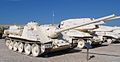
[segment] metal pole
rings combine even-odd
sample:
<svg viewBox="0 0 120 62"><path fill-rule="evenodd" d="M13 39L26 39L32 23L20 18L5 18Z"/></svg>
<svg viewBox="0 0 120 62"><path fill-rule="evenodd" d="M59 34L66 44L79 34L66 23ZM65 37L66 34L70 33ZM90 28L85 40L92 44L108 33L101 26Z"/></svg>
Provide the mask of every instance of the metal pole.
<svg viewBox="0 0 120 62"><path fill-rule="evenodd" d="M89 59L89 48L87 48L87 62Z"/></svg>

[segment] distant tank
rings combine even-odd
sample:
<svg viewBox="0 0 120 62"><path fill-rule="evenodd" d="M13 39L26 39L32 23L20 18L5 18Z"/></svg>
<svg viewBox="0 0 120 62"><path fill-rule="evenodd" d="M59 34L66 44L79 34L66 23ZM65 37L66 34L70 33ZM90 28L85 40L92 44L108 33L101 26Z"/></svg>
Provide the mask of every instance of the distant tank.
<svg viewBox="0 0 120 62"><path fill-rule="evenodd" d="M101 26L103 25L99 26L99 28L94 30L96 35L100 37L97 38L102 38L100 39L104 42L102 43L106 42L108 46L110 43L111 45L111 43L116 41L120 41L120 27L116 27L106 26Z"/></svg>
<svg viewBox="0 0 120 62"><path fill-rule="evenodd" d="M67 34L70 30L75 29L79 27L81 27L91 24L97 23L103 21L107 21L105 20L111 18L115 17L114 13L113 15L108 16L96 19L93 21L88 22L81 24L73 26L66 27L64 28L65 27L60 27L60 25L58 26L50 24L44 25L38 25L38 23L34 22L30 22L26 25L24 27L13 25L15 26L10 26L10 28L9 29L4 31L4 34L7 35L5 40L6 42L6 44L10 50L17 51L21 53L23 52L27 55L38 56L44 53L54 51L62 50L70 48L74 48L78 46L78 48L81 41L81 39L77 38L74 37L69 35L70 34ZM78 33L80 32L75 32Z"/></svg>
<svg viewBox="0 0 120 62"><path fill-rule="evenodd" d="M4 30L9 28L7 27L9 26L4 25L0 25L0 39L3 38Z"/></svg>

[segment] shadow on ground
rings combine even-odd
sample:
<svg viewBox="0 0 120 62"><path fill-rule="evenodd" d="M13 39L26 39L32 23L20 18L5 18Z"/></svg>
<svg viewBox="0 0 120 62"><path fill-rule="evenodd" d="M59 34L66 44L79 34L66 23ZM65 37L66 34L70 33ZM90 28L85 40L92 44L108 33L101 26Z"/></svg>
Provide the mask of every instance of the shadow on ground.
<svg viewBox="0 0 120 62"><path fill-rule="evenodd" d="M92 45L92 48L91 49L102 47L111 46L109 45L116 44L120 44L120 42L116 42L118 41L114 42L110 44L104 43L101 45L100 44Z"/></svg>
<svg viewBox="0 0 120 62"><path fill-rule="evenodd" d="M68 54L79 52L83 51L82 50L77 48L73 49L68 49L59 51L46 53L38 57L40 57L47 58L57 56ZM120 57L120 55L105 54L95 53L91 53L90 51L90 54L103 55L109 56ZM95 49L96 48L109 46L110 45L103 44L101 45L96 45L92 46L91 50L92 49ZM86 53L87 55L87 52L83 52L81 53ZM115 44L119 44L117 43L112 43ZM86 49L85 47L84 49Z"/></svg>
<svg viewBox="0 0 120 62"><path fill-rule="evenodd" d="M109 56L116 57L120 57L120 55L109 54L101 53L95 53L89 52L89 54L100 55ZM83 53L87 54L87 52L80 52Z"/></svg>
<svg viewBox="0 0 120 62"><path fill-rule="evenodd" d="M68 54L79 52L82 50L79 49L68 49L64 50L53 52L46 53L38 57L40 57L47 58L57 56Z"/></svg>

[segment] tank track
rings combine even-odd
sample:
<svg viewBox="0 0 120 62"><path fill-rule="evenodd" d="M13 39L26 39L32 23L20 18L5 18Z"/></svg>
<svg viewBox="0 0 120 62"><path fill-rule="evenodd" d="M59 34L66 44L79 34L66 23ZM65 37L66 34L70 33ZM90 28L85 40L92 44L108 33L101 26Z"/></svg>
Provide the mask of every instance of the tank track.
<svg viewBox="0 0 120 62"><path fill-rule="evenodd" d="M49 50L50 50L50 48L46 49L44 44L43 46L40 42L41 41L32 41L24 39L16 38L11 37L7 37L6 39L5 37L5 42L7 47L11 50L15 51L16 52L20 52L18 53L24 54L29 56L33 56L37 57L37 56L41 55Z"/></svg>
<svg viewBox="0 0 120 62"><path fill-rule="evenodd" d="M45 43L43 44L39 42L41 41L33 41L19 38L10 37L6 37L5 40L6 45L9 49L14 51L15 52L20 52L18 53L24 54L30 56L37 57L41 55L44 55L50 52L59 51L60 49L59 47L58 51L56 48L55 51L53 47L55 46L51 44L53 43L49 42L51 43ZM69 48L72 49L76 47L78 45L76 44L72 45L71 47L67 47L69 50ZM65 47L63 47L60 48L64 48Z"/></svg>

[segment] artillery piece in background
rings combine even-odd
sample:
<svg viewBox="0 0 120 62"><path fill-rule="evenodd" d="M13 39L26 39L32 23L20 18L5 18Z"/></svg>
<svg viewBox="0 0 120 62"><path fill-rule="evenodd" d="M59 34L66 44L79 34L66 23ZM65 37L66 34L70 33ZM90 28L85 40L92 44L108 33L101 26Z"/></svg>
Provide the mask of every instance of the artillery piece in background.
<svg viewBox="0 0 120 62"><path fill-rule="evenodd" d="M80 28L78 27L83 27L88 25L98 23L102 21L103 21L103 22L108 20L108 19L116 17L114 14L109 16L108 16L96 19L95 19L92 21L86 22L82 24L72 26L71 28L71 26L63 28L59 26L55 26L50 24L48 25L49 24L45 25L37 25L39 24L35 22L31 22L24 26L25 27L14 26L10 26L10 28L9 29L4 31L4 34L7 34L6 39L6 44L9 48L10 49L14 51L17 51L21 53L23 52L27 55L38 56L44 53L48 52L61 50L70 48L74 48L78 46L78 48L80 43L78 42L81 42L81 39L84 40L81 38L76 38L73 36L71 36L66 33L73 29ZM78 33L77 31L76 33Z"/></svg>

